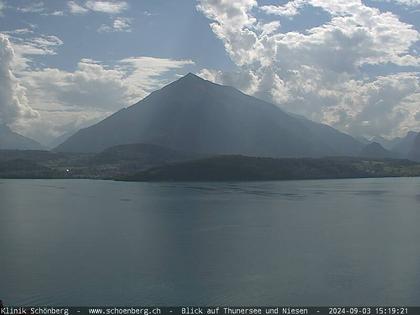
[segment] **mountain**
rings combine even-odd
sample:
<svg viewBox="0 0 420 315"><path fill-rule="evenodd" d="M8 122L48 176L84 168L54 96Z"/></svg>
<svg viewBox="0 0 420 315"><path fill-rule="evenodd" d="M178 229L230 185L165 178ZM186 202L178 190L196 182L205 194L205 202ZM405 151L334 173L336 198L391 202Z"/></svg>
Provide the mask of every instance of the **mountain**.
<svg viewBox="0 0 420 315"><path fill-rule="evenodd" d="M412 150L416 138L420 133L411 131L409 132L408 132L406 136L402 138L396 138L395 140L395 144L393 145L391 150L399 155L400 157L407 158Z"/></svg>
<svg viewBox="0 0 420 315"><path fill-rule="evenodd" d="M0 150L43 150L43 146L34 140L30 139L12 131L8 126L4 125L0 125Z"/></svg>
<svg viewBox="0 0 420 315"><path fill-rule="evenodd" d="M188 153L150 144L129 144L127 145L119 145L106 149L100 153L94 155L88 160L88 164L91 169L98 169L104 175L108 177L118 176L122 174L132 174L149 168L176 162L185 161L205 157L194 153Z"/></svg>
<svg viewBox="0 0 420 315"><path fill-rule="evenodd" d="M374 143L374 142L378 143L384 148L387 150L390 150L402 139L400 138L387 139L381 136L376 136L372 138L371 138L369 142L370 143Z"/></svg>
<svg viewBox="0 0 420 315"><path fill-rule="evenodd" d="M378 159L387 158L391 158L394 156L393 153L387 150L380 144L376 142L374 142L367 144L361 151L360 155L361 157L370 158L380 158Z"/></svg>
<svg viewBox="0 0 420 315"><path fill-rule="evenodd" d="M98 152L115 145L138 143L145 143L158 145L181 151L205 154L240 154L252 156L281 157L315 157L331 155L357 155L363 145L353 138L328 126L290 115L274 105L244 94L234 88L215 84L190 74L184 77L151 94L133 106L121 110L93 126L81 130L57 147L56 151L67 152Z"/></svg>
<svg viewBox="0 0 420 315"><path fill-rule="evenodd" d="M420 162L420 134L419 132L413 142L413 144L408 156L409 159Z"/></svg>
<svg viewBox="0 0 420 315"><path fill-rule="evenodd" d="M120 145L109 148L93 156L90 161L96 164L112 164L124 162L130 162L141 163L145 165L155 165L168 163L172 162L183 161L200 157L199 155L192 153L187 153L155 145L147 144L129 144L127 145Z"/></svg>
<svg viewBox="0 0 420 315"><path fill-rule="evenodd" d="M372 142L363 136L354 136L355 139L361 143L361 144L366 145Z"/></svg>

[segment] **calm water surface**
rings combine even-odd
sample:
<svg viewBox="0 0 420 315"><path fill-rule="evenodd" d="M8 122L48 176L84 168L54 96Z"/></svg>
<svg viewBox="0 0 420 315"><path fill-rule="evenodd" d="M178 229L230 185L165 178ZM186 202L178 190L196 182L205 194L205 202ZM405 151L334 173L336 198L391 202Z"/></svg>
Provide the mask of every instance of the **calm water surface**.
<svg viewBox="0 0 420 315"><path fill-rule="evenodd" d="M70 180L0 180L0 297L6 304L25 305L216 305L220 304L241 305L326 305L331 304L358 305L420 305L420 179L395 179L369 179L244 183L123 183L108 181Z"/></svg>

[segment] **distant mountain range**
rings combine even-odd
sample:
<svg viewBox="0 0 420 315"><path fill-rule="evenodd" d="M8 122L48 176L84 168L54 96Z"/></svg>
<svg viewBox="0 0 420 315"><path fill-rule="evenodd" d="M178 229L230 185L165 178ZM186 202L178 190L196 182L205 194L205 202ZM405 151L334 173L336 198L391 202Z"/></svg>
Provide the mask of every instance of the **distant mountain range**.
<svg viewBox="0 0 420 315"><path fill-rule="evenodd" d="M420 162L420 133L418 133L414 140L408 155L408 158L412 160Z"/></svg>
<svg viewBox="0 0 420 315"><path fill-rule="evenodd" d="M401 157L407 158L409 157L411 152L415 150L416 143L416 139L419 135L420 133L414 132L409 132L406 136L401 138L397 138L393 140L393 145L390 150L396 153Z"/></svg>
<svg viewBox="0 0 420 315"><path fill-rule="evenodd" d="M406 158L418 161L420 161L420 133L411 131L404 137L399 137L391 139L386 139L382 137L375 137L371 140L369 145L374 143L379 144L388 152L387 155L397 158Z"/></svg>
<svg viewBox="0 0 420 315"><path fill-rule="evenodd" d="M30 139L12 131L8 126L0 124L0 150L41 150L45 149L43 146L34 140Z"/></svg>
<svg viewBox="0 0 420 315"><path fill-rule="evenodd" d="M304 118L288 114L274 105L244 94L234 88L215 84L190 74L184 77L151 94L133 106L121 110L97 124L81 130L60 145L54 150L62 152L99 152L115 145L145 143L163 146L175 150L205 154L240 154L252 156L279 157L357 156L363 146L359 141L326 125L313 122Z"/></svg>
<svg viewBox="0 0 420 315"><path fill-rule="evenodd" d="M376 142L372 142L364 146L360 154L361 157L370 158L390 158L397 157L397 155L390 151L386 149L380 144Z"/></svg>

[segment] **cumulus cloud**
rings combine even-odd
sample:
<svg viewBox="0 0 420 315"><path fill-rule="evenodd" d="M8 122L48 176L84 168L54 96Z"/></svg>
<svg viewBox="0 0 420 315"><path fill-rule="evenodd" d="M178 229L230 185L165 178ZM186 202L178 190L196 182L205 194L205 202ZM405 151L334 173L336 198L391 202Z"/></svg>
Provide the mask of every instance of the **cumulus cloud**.
<svg viewBox="0 0 420 315"><path fill-rule="evenodd" d="M34 2L30 3L27 5L26 6L17 8L17 10L22 12L25 13L40 13L44 12L45 8L44 7L44 3L41 1L37 2Z"/></svg>
<svg viewBox="0 0 420 315"><path fill-rule="evenodd" d="M93 11L111 14L117 14L122 12L128 9L128 5L127 2L123 1L108 1L94 0L91 0L87 1L85 6L89 9Z"/></svg>
<svg viewBox="0 0 420 315"><path fill-rule="evenodd" d="M28 94L34 102L34 104L42 104L42 109L55 110L63 110L70 108L78 110L85 109L98 108L104 111L115 109L122 106L122 102L127 98L126 91L123 80L125 74L117 69L109 68L97 62L87 59L82 59L78 64L74 72L63 71L56 68L45 68L37 71L31 69L25 72L23 76L23 83L27 88Z"/></svg>
<svg viewBox="0 0 420 315"><path fill-rule="evenodd" d="M306 1L302 0L293 0L295 1L290 1L283 5L278 6L274 5L269 5L261 7L261 10L264 11L269 14L274 14L282 16L294 16L299 14L300 10L304 5Z"/></svg>
<svg viewBox="0 0 420 315"><path fill-rule="evenodd" d="M117 31L123 31L127 32L131 31L131 24L132 22L130 18L120 17L118 18L116 18L113 22L113 29Z"/></svg>
<svg viewBox="0 0 420 315"><path fill-rule="evenodd" d="M413 48L420 38L419 33L410 25L399 20L397 15L364 5L360 0L339 1L325 0L292 0L283 5L259 6L257 2L252 0L229 1L225 0L199 0L198 9L212 21L210 25L216 36L222 40L227 52L238 68L231 75L209 69L203 70L201 74L220 83L234 85L244 91L277 103L285 109L334 126L344 131L359 135L382 135L389 136L401 133L415 115L409 105L417 99L412 96L419 92L418 72L390 74L379 77L372 76L364 70L367 65L371 67L385 67L390 64L397 68L408 67L417 69L420 64L420 58ZM330 20L322 25L301 31L282 32L281 19L285 17L289 19L299 14L304 7L309 7L321 9L330 15ZM263 22L267 16L261 17L261 12L279 18L276 24Z"/></svg>
<svg viewBox="0 0 420 315"><path fill-rule="evenodd" d="M115 19L114 20L112 24L113 25L109 25L103 24L98 28L98 32L100 33L115 32L131 32L131 26L132 20L129 18L123 17L119 17Z"/></svg>
<svg viewBox="0 0 420 315"><path fill-rule="evenodd" d="M259 86L260 81L258 76L252 71L241 70L228 72L217 70L206 69L202 69L198 74L202 78L210 81L226 85L235 87L248 94L255 94L258 92Z"/></svg>
<svg viewBox="0 0 420 315"><path fill-rule="evenodd" d="M12 42L15 55L12 62L12 67L17 73L20 71L30 67L33 62L31 56L53 55L57 54L57 49L64 43L59 37L52 35L35 35L31 29L20 29L20 30L9 32L9 38Z"/></svg>
<svg viewBox="0 0 420 315"><path fill-rule="evenodd" d="M50 11L45 8L45 5L43 1L35 1L24 6L15 8L22 13L33 13L40 14L46 16L60 16L64 15L64 12L59 10L54 11Z"/></svg>
<svg viewBox="0 0 420 315"><path fill-rule="evenodd" d="M75 14L85 14L89 12L97 12L101 13L112 14L112 15L121 13L129 8L129 4L125 1L121 1L113 0L115 1L95 0L88 0L83 3L75 1L68 1L67 3L70 13Z"/></svg>
<svg viewBox="0 0 420 315"><path fill-rule="evenodd" d="M420 0L375 0L373 1L382 2L391 2L395 3L399 5L412 6L410 7L420 6Z"/></svg>
<svg viewBox="0 0 420 315"><path fill-rule="evenodd" d="M77 2L73 1L68 1L68 3L67 3L70 13L75 14L84 14L88 12L90 11L84 7L83 6L78 4Z"/></svg>
<svg viewBox="0 0 420 315"><path fill-rule="evenodd" d="M37 117L39 114L28 105L28 100L26 96L26 89L21 85L12 72L12 66L15 53L9 40L6 36L0 33L0 124L14 124L18 119L23 118L28 119Z"/></svg>

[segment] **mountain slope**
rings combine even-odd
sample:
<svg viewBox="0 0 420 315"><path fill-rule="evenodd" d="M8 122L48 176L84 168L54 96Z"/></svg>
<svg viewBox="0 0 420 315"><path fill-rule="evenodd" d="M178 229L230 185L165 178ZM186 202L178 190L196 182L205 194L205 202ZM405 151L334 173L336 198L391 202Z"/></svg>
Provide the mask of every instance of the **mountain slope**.
<svg viewBox="0 0 420 315"><path fill-rule="evenodd" d="M0 125L0 150L43 150L43 146L37 142L14 132L8 127L5 125Z"/></svg>
<svg viewBox="0 0 420 315"><path fill-rule="evenodd" d="M131 144L127 145L120 145L109 148L92 157L91 162L97 164L108 164L119 163L123 161L129 162L132 161L137 163L152 164L152 165L161 164L172 162L188 160L200 157L199 155L193 153L189 153L178 151L155 145L145 144Z"/></svg>
<svg viewBox="0 0 420 315"><path fill-rule="evenodd" d="M379 159L386 158L391 158L393 157L393 153L387 150L380 144L376 142L374 142L367 144L361 151L360 155L361 157L370 158L381 158Z"/></svg>
<svg viewBox="0 0 420 315"><path fill-rule="evenodd" d="M396 143L392 146L392 151L397 153L400 157L407 158L412 150L416 138L419 134L419 133L411 131L409 132L408 132L406 136L402 138L397 138L393 141Z"/></svg>
<svg viewBox="0 0 420 315"><path fill-rule="evenodd" d="M389 150L391 150L393 146L395 146L401 139L402 138L387 139L381 136L376 136L372 138L371 138L369 142L369 143L373 143L375 142L381 145L384 149Z"/></svg>
<svg viewBox="0 0 420 315"><path fill-rule="evenodd" d="M408 156L409 159L420 162L420 133L419 133L413 142L413 144Z"/></svg>
<svg viewBox="0 0 420 315"><path fill-rule="evenodd" d="M281 157L290 157L338 155L357 155L362 146L358 141L328 126L319 124L289 115L276 106L244 94L234 88L218 85L202 79L192 74L188 75L151 94L137 104L118 112L95 125L81 130L55 149L64 152L99 152L109 147L122 144L145 143L158 145L182 151L206 154L240 154L254 156Z"/></svg>

